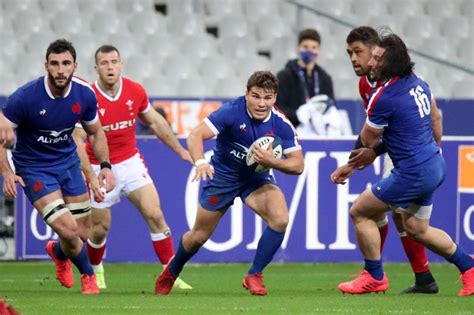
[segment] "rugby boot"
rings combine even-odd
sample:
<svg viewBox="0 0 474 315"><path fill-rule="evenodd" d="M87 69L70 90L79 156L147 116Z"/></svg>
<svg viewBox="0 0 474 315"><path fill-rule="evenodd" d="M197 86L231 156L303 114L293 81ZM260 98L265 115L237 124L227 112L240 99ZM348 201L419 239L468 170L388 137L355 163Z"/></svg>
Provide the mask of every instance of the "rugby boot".
<svg viewBox="0 0 474 315"><path fill-rule="evenodd" d="M95 274L91 275L83 274L81 276L81 282L82 286L81 290L81 294L88 295L94 295L99 294L100 290L98 286L97 285L96 275Z"/></svg>
<svg viewBox="0 0 474 315"><path fill-rule="evenodd" d="M462 289L460 290L458 295L461 296L465 296L474 295L474 267L469 269L462 274L461 273L460 278L463 283Z"/></svg>
<svg viewBox="0 0 474 315"><path fill-rule="evenodd" d="M172 289L177 278L172 275L169 270L170 266L170 262L157 279L155 285L155 294L158 295L168 295Z"/></svg>
<svg viewBox="0 0 474 315"><path fill-rule="evenodd" d="M268 292L263 283L263 274L261 273L256 273L258 274L254 274L246 275L242 283L242 286L246 289L253 295L257 295L264 296L268 294Z"/></svg>
<svg viewBox="0 0 474 315"><path fill-rule="evenodd" d="M362 294L375 292L376 293L380 292L384 292L388 290L389 286L388 280L384 272L382 280L377 280L373 278L367 270L363 270L362 273L357 276L354 280L347 282L342 283L338 285L338 289L343 293L356 294Z"/></svg>
<svg viewBox="0 0 474 315"><path fill-rule="evenodd" d="M101 289L106 289L107 287L105 281L105 271L103 270L101 271L95 271L96 280L98 288Z"/></svg>
<svg viewBox="0 0 474 315"><path fill-rule="evenodd" d="M59 260L55 255L53 248L57 242L52 240L46 244L46 250L48 254L52 259L55 264L56 272L56 277L63 287L69 288L74 285L74 278L72 270L72 264L69 259L63 260Z"/></svg>
<svg viewBox="0 0 474 315"><path fill-rule="evenodd" d="M430 282L432 283L424 284L414 284L399 293L401 294L435 294L439 292L438 286L436 282Z"/></svg>
<svg viewBox="0 0 474 315"><path fill-rule="evenodd" d="M183 290L188 290L192 289L192 286L191 286L184 281L180 278L178 276L175 281L173 287L174 288L180 289Z"/></svg>

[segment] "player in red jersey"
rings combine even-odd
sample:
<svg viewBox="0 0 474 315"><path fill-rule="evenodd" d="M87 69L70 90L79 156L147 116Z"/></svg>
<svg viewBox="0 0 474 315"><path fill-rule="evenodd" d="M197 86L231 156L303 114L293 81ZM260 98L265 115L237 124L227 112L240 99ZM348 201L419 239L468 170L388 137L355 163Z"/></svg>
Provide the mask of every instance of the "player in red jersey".
<svg viewBox="0 0 474 315"><path fill-rule="evenodd" d="M149 227L154 250L163 266L167 264L174 254L173 242L170 229L165 220L160 204L159 196L142 158L136 146L136 119L138 118L151 128L157 137L184 160L192 163L189 153L181 145L173 133L167 121L151 107L145 89L139 84L121 76L122 64L119 51L114 47L107 44L98 48L95 54L96 70L99 78L92 86L96 93L98 102L98 114L107 138L113 172L117 181L115 189L104 195L94 174L99 171L99 163L93 154L88 138L84 149L82 145L87 136L81 128L76 128L74 135L75 140L78 144L78 152L81 159L81 166L89 182L92 193L94 197L92 201L92 227L87 249L90 260L95 270L99 287L106 288L102 261L106 243L106 238L111 222L111 207L120 202L120 195L124 193L141 213ZM175 286L184 289L191 289L189 285L180 280Z"/></svg>
<svg viewBox="0 0 474 315"><path fill-rule="evenodd" d="M367 26L362 26L352 30L347 37L346 41L348 54L355 72L359 77L359 91L365 108L367 108L371 94L376 89L381 86L383 82L371 80L369 61L372 55L371 51L379 41L379 37L376 30ZM416 241L408 237L403 227L400 213L396 211L392 211L392 216L405 251L415 275L415 284L402 291L402 293L438 293L438 288L436 282L431 273L425 247ZM356 148L353 152L354 163L362 168L370 164L376 157L384 152L383 144L373 149ZM433 97L432 106L432 115L433 133L436 143L440 144L442 133L440 114ZM377 221L381 238L381 251L388 231L388 219L384 213ZM383 177L388 177L394 166L386 153L384 163ZM334 172L332 176L337 176L336 172L344 170L344 165Z"/></svg>

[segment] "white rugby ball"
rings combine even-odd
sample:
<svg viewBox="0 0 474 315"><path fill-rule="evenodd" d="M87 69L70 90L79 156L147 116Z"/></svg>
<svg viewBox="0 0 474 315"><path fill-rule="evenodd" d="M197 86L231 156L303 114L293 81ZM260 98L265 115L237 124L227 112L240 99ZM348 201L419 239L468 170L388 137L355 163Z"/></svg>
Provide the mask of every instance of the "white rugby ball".
<svg viewBox="0 0 474 315"><path fill-rule="evenodd" d="M281 159L283 153L283 149L281 140L279 137L266 136L256 139L250 148L246 156L246 162L247 166L254 166L256 163L254 158L254 154L251 148L255 145L263 149L268 149L272 144L273 154L276 159ZM257 164L255 171L259 173L267 171L269 167Z"/></svg>

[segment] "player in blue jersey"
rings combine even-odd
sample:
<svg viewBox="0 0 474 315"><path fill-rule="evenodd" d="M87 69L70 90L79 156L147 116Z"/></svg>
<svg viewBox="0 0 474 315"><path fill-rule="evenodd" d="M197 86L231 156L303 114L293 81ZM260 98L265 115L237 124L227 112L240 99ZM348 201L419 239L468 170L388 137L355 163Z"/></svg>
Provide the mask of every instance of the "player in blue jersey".
<svg viewBox="0 0 474 315"><path fill-rule="evenodd" d="M12 143L14 139L14 131L12 126L11 125L1 112L0 113L0 145L7 147L9 147Z"/></svg>
<svg viewBox="0 0 474 315"><path fill-rule="evenodd" d="M56 264L56 276L63 286L71 287L74 282L71 266L71 261L81 272L82 294L98 294L99 290L96 284L95 275L87 257L86 249L83 242L88 237L90 225L90 204L88 191L81 173L80 163L76 151L76 146L71 135L76 122L80 121L93 140L94 153L102 163L102 169L98 180L106 183L106 190L111 190L115 182L110 169L109 157L106 139L97 115L97 100L91 87L85 82L73 76L77 67L75 50L70 42L62 39L50 44L46 52L45 68L48 74L30 82L16 90L8 99L6 107L3 112L6 118L16 130L16 144L13 150L14 173L7 161L4 147L0 150L0 169L4 179L3 189L6 195L15 197L17 193L15 182L19 182L28 198L47 224L57 233L60 241L49 241L46 250Z"/></svg>
<svg viewBox="0 0 474 315"><path fill-rule="evenodd" d="M460 271L463 286L458 295L465 296L474 294L474 259L468 255L443 231L429 225L434 191L441 185L445 177L445 162L433 138L432 123L430 114L432 96L428 85L412 72L413 66L405 44L396 34L384 35L372 52L372 57L369 63L373 77L385 83L372 93L367 110L367 120L360 135L362 143L365 147L373 148L382 139L388 153L394 164L394 168L389 176L380 180L365 191L356 199L350 211L360 249L365 259L365 270L353 281L339 284L338 289L344 293L358 294L385 291L389 288L388 280L382 268L380 253L380 237L374 217L383 212L389 207L401 211L403 226L408 235L457 266ZM353 172L331 178L335 183L343 183Z"/></svg>
<svg viewBox="0 0 474 315"><path fill-rule="evenodd" d="M181 238L178 251L157 280L155 294L166 295L171 291L174 282L187 262L211 236L220 220L236 197L240 197L244 203L260 216L268 225L260 238L253 263L243 281L242 285L254 295L264 295L268 293L263 283L262 271L271 261L282 242L288 222L288 211L285 199L283 194L268 171L261 173L255 172L255 168L246 165L246 155L251 149L257 163L290 174L302 174L304 167L304 158L294 128L285 116L273 108L276 100L278 81L272 73L265 71L259 71L251 75L247 83L246 95L224 104L190 132L187 143L190 154L195 162L196 172L194 180L207 180L200 195L198 211L193 228ZM285 159L275 159L271 147L267 151L252 145L255 140L263 136L273 136L281 138ZM204 158L203 141L217 136L214 154L209 164Z"/></svg>

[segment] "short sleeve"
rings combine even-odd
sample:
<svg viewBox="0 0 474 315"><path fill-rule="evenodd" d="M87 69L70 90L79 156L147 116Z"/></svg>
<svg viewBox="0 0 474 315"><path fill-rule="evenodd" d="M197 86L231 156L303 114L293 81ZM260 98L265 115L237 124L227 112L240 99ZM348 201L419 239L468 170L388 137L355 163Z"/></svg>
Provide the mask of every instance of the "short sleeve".
<svg viewBox="0 0 474 315"><path fill-rule="evenodd" d="M233 111L233 107L228 104L223 104L220 108L209 115L204 121L209 128L213 131L216 136L226 128L232 125L233 119L236 115Z"/></svg>
<svg viewBox="0 0 474 315"><path fill-rule="evenodd" d="M24 107L22 103L22 98L18 91L8 97L6 104L6 106L2 111L4 115L8 120L14 124L14 127L17 127L24 119L25 114L24 109Z"/></svg>
<svg viewBox="0 0 474 315"><path fill-rule="evenodd" d="M144 87L140 85L138 85L141 90L141 95L142 95L140 104L139 105L139 112L140 114L144 114L150 110L151 109L151 105L146 91Z"/></svg>
<svg viewBox="0 0 474 315"><path fill-rule="evenodd" d="M97 100L95 94L92 90L86 90L85 95L85 109L81 118L81 121L87 125L91 125L95 123L98 119L97 110Z"/></svg>
<svg viewBox="0 0 474 315"><path fill-rule="evenodd" d="M293 126L289 120L285 117L281 117L282 114L277 113L274 111L273 113L278 115L281 119L281 123L279 125L278 131L278 135L282 141L283 152L285 155L295 151L301 150L301 146L298 139L296 132Z"/></svg>
<svg viewBox="0 0 474 315"><path fill-rule="evenodd" d="M370 126L377 129L381 129L387 127L390 116L392 115L393 109L392 103L389 98L382 96L383 87L379 87L375 92L370 98L367 110L367 118L366 123Z"/></svg>

